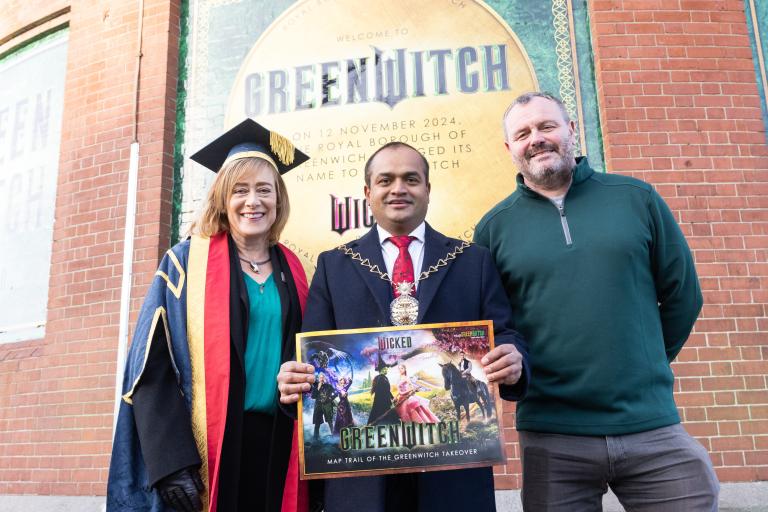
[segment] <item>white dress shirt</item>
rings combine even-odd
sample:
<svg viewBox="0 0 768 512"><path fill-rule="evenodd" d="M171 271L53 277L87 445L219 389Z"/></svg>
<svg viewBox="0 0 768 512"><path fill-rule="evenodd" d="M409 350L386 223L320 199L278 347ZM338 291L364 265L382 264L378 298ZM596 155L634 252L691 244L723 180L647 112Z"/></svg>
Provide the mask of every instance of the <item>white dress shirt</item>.
<svg viewBox="0 0 768 512"><path fill-rule="evenodd" d="M416 238L410 242L408 249L413 263L414 271L414 277L416 280L421 272L423 262L425 229L425 222L422 223L408 235ZM399 253L399 248L393 243L386 238L393 236L377 224L377 229L383 257L386 267L387 274L391 277L395 261Z"/></svg>

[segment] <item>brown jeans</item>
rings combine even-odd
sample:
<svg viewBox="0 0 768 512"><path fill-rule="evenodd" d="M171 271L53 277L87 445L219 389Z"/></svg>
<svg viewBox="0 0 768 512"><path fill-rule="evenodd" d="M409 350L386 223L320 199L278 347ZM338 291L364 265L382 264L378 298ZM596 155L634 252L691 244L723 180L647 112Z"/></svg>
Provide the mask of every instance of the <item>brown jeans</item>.
<svg viewBox="0 0 768 512"><path fill-rule="evenodd" d="M602 497L609 485L627 512L709 512L718 510L719 484L708 455L703 446L690 436L680 423L641 433L613 436L577 436L519 431L523 472L522 501L525 512L602 512Z"/></svg>

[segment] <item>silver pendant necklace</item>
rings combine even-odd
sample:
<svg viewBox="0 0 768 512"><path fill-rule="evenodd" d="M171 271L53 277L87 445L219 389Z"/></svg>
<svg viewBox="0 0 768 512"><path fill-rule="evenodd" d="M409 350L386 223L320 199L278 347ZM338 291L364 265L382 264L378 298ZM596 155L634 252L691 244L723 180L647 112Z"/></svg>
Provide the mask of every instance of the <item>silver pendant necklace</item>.
<svg viewBox="0 0 768 512"><path fill-rule="evenodd" d="M258 265L263 265L271 261L271 258L267 258L266 260L262 261L252 261L245 258L239 256L240 260L248 264L251 270L256 274L260 274L261 272Z"/></svg>

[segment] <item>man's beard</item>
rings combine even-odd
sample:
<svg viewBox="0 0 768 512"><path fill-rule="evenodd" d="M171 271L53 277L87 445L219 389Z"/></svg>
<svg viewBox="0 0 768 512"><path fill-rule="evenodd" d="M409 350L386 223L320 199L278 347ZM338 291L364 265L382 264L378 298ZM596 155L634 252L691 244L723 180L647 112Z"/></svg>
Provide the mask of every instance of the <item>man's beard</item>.
<svg viewBox="0 0 768 512"><path fill-rule="evenodd" d="M558 190L568 185L571 179L571 175L575 160L572 143L568 139L559 147L549 142L528 150L523 158L515 161L518 169L528 183L532 184L537 188L545 190ZM545 164L529 163L532 155L543 150L555 151L559 158L554 161Z"/></svg>

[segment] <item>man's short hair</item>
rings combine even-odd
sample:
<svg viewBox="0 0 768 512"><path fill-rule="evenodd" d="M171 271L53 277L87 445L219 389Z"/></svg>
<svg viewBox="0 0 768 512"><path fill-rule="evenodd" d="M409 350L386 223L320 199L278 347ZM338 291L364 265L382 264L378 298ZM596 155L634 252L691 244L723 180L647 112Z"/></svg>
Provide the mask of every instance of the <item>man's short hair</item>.
<svg viewBox="0 0 768 512"><path fill-rule="evenodd" d="M412 146L406 143L398 141L393 141L384 145L375 151L367 160L364 169L364 177L366 186L370 187L371 175L371 163L378 154L385 149L402 147L404 148L408 148L416 152L419 156L423 164L426 183L429 183L429 166L428 162L422 153Z"/></svg>
<svg viewBox="0 0 768 512"><path fill-rule="evenodd" d="M533 98L543 98L552 101L558 105L564 118L566 123L570 122L570 117L563 102L559 98L548 92L536 91L531 91L518 96L508 107L505 111L502 120L505 141L508 140L508 135L506 123L506 120L510 112L515 106L528 104Z"/></svg>

